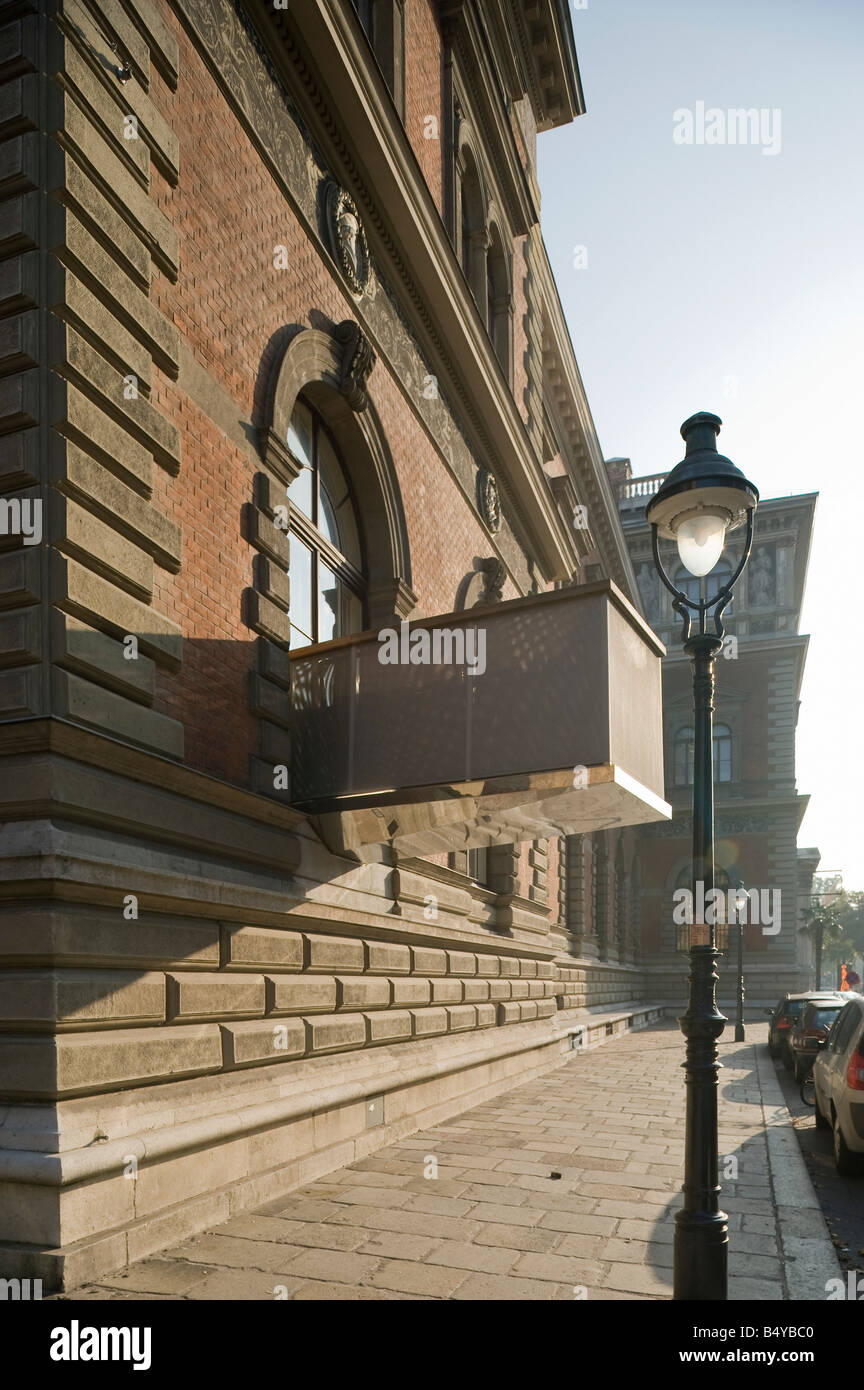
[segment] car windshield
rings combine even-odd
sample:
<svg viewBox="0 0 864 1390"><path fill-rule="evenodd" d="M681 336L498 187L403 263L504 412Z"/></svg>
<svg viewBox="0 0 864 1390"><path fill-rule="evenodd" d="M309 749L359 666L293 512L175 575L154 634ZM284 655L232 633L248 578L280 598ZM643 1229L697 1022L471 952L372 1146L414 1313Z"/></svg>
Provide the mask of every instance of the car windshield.
<svg viewBox="0 0 864 1390"><path fill-rule="evenodd" d="M799 1018L806 1004L807 1000L794 1000L792 1001L787 1001L784 1007L783 1012L784 1016L788 1018Z"/></svg>

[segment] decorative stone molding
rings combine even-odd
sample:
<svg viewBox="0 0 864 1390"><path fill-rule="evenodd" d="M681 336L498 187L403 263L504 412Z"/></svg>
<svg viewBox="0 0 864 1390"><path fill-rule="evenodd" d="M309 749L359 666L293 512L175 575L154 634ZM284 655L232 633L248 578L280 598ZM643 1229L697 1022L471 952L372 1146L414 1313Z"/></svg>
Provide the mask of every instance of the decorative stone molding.
<svg viewBox="0 0 864 1390"><path fill-rule="evenodd" d="M327 180L325 188L325 214L328 234L332 251L354 294L361 295L367 287L370 276L370 257L365 231L356 205L346 190L333 180Z"/></svg>
<svg viewBox="0 0 864 1390"><path fill-rule="evenodd" d="M339 324L334 331L337 341L344 345L341 390L352 409L359 412L366 409L368 403L367 382L376 360L374 350L357 323L349 319Z"/></svg>

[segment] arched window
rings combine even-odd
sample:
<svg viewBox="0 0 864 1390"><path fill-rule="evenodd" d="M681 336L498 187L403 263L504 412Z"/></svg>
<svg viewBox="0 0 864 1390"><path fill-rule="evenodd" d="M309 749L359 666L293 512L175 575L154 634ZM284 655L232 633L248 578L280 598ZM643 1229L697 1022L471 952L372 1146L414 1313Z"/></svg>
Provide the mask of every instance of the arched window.
<svg viewBox="0 0 864 1390"><path fill-rule="evenodd" d="M460 205L460 237L459 254L463 272L481 312L485 317L486 285L486 264L485 255L487 240L483 191L476 163L469 148L464 147L461 153L459 183Z"/></svg>
<svg viewBox="0 0 864 1390"><path fill-rule="evenodd" d="M694 752L694 731L692 727L680 728L675 736L673 750L674 765L673 774L675 787L691 786L693 782ZM716 724L713 731L714 782L730 782L732 778L732 737L730 728L724 724Z"/></svg>
<svg viewBox="0 0 864 1390"><path fill-rule="evenodd" d="M291 504L289 523L291 648L305 646L362 630L365 584L359 527L352 493L340 455L321 417L301 398L294 407L288 432L287 446L302 470L286 490Z"/></svg>

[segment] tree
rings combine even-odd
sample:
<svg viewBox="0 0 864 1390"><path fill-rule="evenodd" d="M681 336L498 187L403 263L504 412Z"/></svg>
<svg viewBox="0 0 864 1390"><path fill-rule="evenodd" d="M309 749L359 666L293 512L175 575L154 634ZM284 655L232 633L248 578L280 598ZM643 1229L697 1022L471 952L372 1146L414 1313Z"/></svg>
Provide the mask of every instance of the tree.
<svg viewBox="0 0 864 1390"><path fill-rule="evenodd" d="M812 898L807 922L799 930L814 941L815 957L815 988L820 988L823 959L838 965L843 960L844 952L850 944L846 942L844 914L848 905L847 895L841 892L831 903L823 903L819 897Z"/></svg>

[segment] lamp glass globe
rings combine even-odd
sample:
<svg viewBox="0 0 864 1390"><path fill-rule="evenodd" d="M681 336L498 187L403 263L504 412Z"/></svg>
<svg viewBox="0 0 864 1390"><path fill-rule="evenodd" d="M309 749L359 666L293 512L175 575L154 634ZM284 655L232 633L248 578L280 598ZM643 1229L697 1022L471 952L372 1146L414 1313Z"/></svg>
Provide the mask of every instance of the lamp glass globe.
<svg viewBox="0 0 864 1390"><path fill-rule="evenodd" d="M704 511L681 521L675 532L680 559L687 570L696 577L707 575L714 567L724 548L727 517Z"/></svg>

